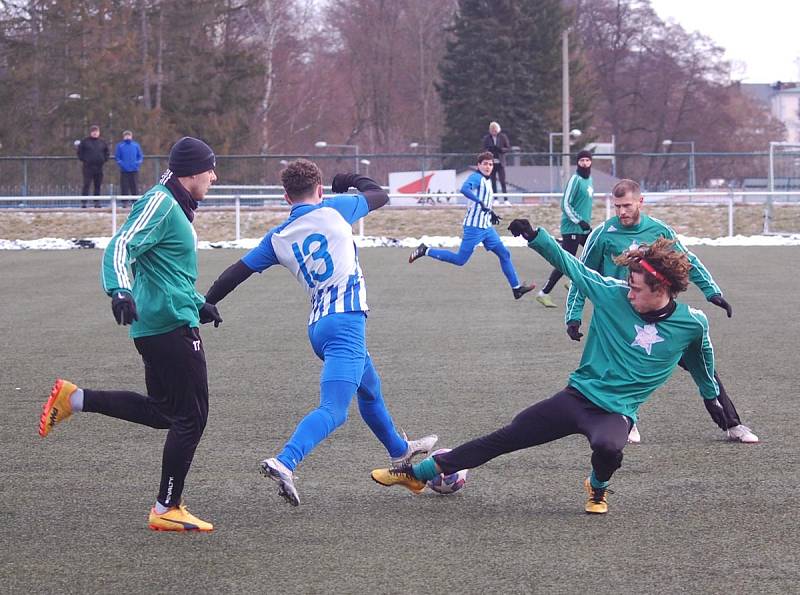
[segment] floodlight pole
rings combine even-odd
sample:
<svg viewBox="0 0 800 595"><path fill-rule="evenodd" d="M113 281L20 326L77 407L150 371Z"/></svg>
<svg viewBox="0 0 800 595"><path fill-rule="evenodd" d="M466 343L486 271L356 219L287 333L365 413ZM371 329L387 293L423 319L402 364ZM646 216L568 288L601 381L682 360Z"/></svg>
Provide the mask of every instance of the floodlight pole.
<svg viewBox="0 0 800 595"><path fill-rule="evenodd" d="M570 115L569 67L569 51L568 28L562 32L562 135L562 187L567 181L569 174L569 167L570 145L569 141Z"/></svg>

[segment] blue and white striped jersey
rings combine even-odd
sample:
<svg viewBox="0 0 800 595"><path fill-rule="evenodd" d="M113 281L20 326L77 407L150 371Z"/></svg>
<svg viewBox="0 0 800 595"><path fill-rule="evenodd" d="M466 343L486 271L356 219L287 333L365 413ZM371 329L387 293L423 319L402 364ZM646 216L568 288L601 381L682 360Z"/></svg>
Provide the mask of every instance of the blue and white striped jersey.
<svg viewBox="0 0 800 595"><path fill-rule="evenodd" d="M311 303L309 326L328 314L359 311L367 312L366 288L352 233L352 224L370 212L364 195L339 195L315 205L301 204L293 206L289 218L283 223L269 231L258 245L242 258L245 265L257 272L261 272L273 265L280 264L290 270L308 293Z"/></svg>
<svg viewBox="0 0 800 595"><path fill-rule="evenodd" d="M485 229L491 226L491 222L489 212L484 210L480 203L482 203L487 209L491 209L493 204L493 192L490 179L484 176L478 171L471 173L462 186L461 191L469 201L468 208L462 226L471 226Z"/></svg>

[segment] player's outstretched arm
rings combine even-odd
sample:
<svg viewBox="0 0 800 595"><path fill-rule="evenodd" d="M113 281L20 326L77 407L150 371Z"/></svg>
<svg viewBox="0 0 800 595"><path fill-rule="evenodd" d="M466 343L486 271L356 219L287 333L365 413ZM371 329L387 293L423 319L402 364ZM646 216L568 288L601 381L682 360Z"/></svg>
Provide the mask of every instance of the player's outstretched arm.
<svg viewBox="0 0 800 595"><path fill-rule="evenodd" d="M602 265L604 249L603 235L604 225L600 225L590 234L585 245L580 258L580 261L589 268L602 273ZM579 327L582 320L582 314L585 302L585 297L574 284L571 284L568 291L565 309L565 324L569 325L570 322L577 322ZM567 329L567 334L574 340L580 340L575 338L574 333Z"/></svg>
<svg viewBox="0 0 800 595"><path fill-rule="evenodd" d="M216 280L206 294L205 298L207 303L214 305L223 299L241 283L251 276L255 271L249 267L241 260L240 260L227 268Z"/></svg>
<svg viewBox="0 0 800 595"><path fill-rule="evenodd" d="M562 249L547 231L541 227L534 229L527 219L515 219L510 225L508 229L515 236L523 236L528 242L529 247L536 251L542 256L555 268L571 279L578 289L597 305L599 299L611 292L620 293L620 288L627 289L627 284L622 281L603 276L587 267L574 256Z"/></svg>
<svg viewBox="0 0 800 595"><path fill-rule="evenodd" d="M715 282L710 272L696 255L684 246L673 229L662 222L656 221L662 224L664 229L662 235L668 239L675 240L675 249L686 254L691 266L688 279L700 289L708 301L711 301L711 297L717 295L722 296L722 290Z"/></svg>
<svg viewBox="0 0 800 595"><path fill-rule="evenodd" d="M333 193L345 193L352 187L356 188L365 198L370 212L382 207L386 205L389 201L389 195L377 182L366 176L350 173L342 173L334 175L331 185Z"/></svg>

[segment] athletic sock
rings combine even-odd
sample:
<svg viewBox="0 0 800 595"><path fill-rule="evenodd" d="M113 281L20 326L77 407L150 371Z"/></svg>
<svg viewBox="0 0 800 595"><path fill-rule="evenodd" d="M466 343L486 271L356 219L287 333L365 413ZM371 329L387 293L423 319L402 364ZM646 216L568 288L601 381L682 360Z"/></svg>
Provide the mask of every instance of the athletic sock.
<svg viewBox="0 0 800 595"><path fill-rule="evenodd" d="M73 412L79 412L83 411L84 401L84 392L82 388L77 388L69 397L70 402L70 406Z"/></svg>
<svg viewBox="0 0 800 595"><path fill-rule="evenodd" d="M412 473L414 477L422 481L427 481L435 477L440 474L436 469L436 463L432 457L429 457L416 464L412 464Z"/></svg>
<svg viewBox="0 0 800 595"><path fill-rule="evenodd" d="M156 501L154 508L157 514L161 515L162 514L166 513L170 508L163 505L160 502Z"/></svg>
<svg viewBox="0 0 800 595"><path fill-rule="evenodd" d="M606 489L609 485L610 481L601 481L597 479L593 469L590 476L590 482L592 487L596 489Z"/></svg>

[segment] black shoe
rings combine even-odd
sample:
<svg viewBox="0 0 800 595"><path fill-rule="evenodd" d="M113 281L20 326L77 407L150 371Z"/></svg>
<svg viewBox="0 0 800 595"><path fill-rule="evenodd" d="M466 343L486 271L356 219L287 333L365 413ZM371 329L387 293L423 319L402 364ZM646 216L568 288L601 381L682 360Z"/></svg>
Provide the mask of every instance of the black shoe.
<svg viewBox="0 0 800 595"><path fill-rule="evenodd" d="M416 260L426 255L429 248L422 242L418 247L413 250L408 259L408 263L412 263Z"/></svg>
<svg viewBox="0 0 800 595"><path fill-rule="evenodd" d="M516 288L512 288L513 294L515 299L520 299L522 296L536 288L536 284L532 282L528 285L523 284Z"/></svg>

